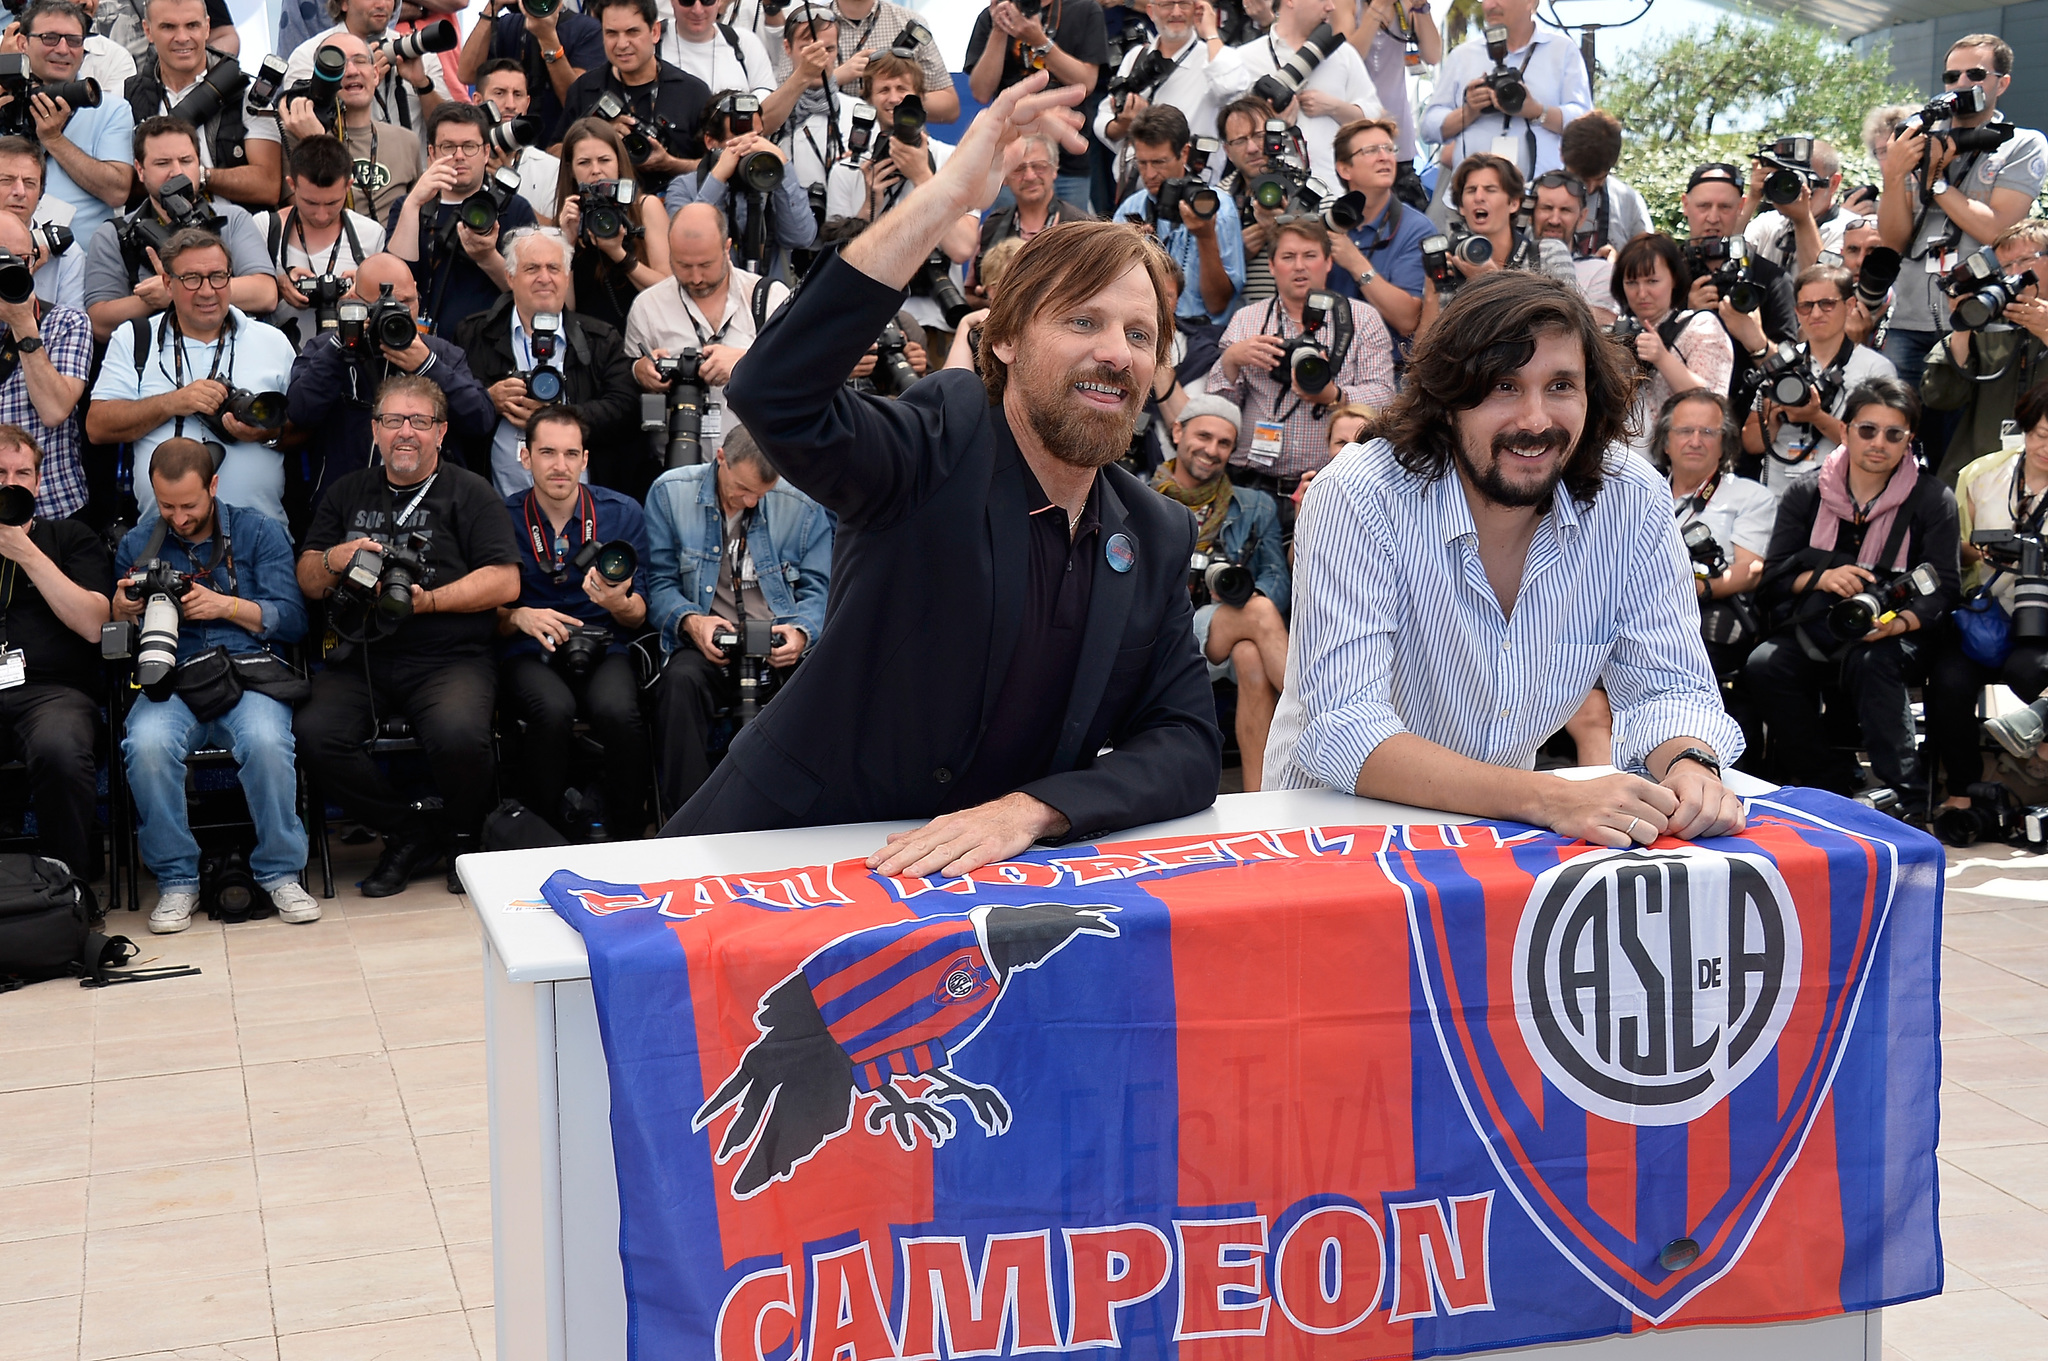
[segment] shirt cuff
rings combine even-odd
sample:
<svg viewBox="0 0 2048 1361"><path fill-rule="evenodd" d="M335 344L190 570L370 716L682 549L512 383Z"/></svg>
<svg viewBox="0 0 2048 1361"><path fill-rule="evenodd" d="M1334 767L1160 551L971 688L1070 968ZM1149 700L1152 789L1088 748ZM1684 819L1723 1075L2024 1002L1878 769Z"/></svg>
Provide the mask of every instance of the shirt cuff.
<svg viewBox="0 0 2048 1361"><path fill-rule="evenodd" d="M1389 704L1364 703L1343 707L1305 723L1292 762L1334 790L1354 794L1363 764L1382 742L1408 730Z"/></svg>
<svg viewBox="0 0 2048 1361"><path fill-rule="evenodd" d="M1743 754L1746 745L1741 729L1720 704L1717 696L1674 695L1659 698L1614 714L1618 734L1615 743L1620 769L1654 779L1658 776L1647 768L1647 758L1656 748L1678 736L1694 737L1711 747L1725 765L1731 765Z"/></svg>

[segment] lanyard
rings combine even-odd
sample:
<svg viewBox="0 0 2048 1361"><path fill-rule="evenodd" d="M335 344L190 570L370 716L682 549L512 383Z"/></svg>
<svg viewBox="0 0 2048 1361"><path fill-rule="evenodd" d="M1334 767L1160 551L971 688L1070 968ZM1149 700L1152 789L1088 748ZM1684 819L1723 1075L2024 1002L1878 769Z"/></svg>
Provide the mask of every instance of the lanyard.
<svg viewBox="0 0 2048 1361"><path fill-rule="evenodd" d="M726 286L728 309L724 320L715 331L708 334L698 320L698 313L688 295L684 291L680 282L676 283L679 298L684 304L685 314L697 336L700 349L711 345L724 343L726 333L738 315L739 309L732 305L730 272L728 272Z"/></svg>
<svg viewBox="0 0 2048 1361"><path fill-rule="evenodd" d="M537 494L530 490L526 495L524 511L530 542L537 562L556 584L562 584L566 577L566 550L554 545L565 540L549 533L550 527L539 512ZM582 543L596 542L597 532L594 498L586 488L579 491L578 515L583 529Z"/></svg>
<svg viewBox="0 0 2048 1361"><path fill-rule="evenodd" d="M11 560L0 560L0 650L4 650L9 646L8 617L14 586L20 571L16 563ZM24 529L33 528L32 522Z"/></svg>
<svg viewBox="0 0 2048 1361"><path fill-rule="evenodd" d="M742 564L746 561L748 552L748 538L755 513L751 508L743 512L738 527L729 537L721 566L723 573L727 574L737 613L745 618L745 602L743 593Z"/></svg>
<svg viewBox="0 0 2048 1361"><path fill-rule="evenodd" d="M403 511L394 513L392 520L395 540L395 531L404 528L407 522L424 499L438 477L438 470L429 476L407 504ZM387 479L387 496L392 491ZM391 499L395 501L395 495Z"/></svg>
<svg viewBox="0 0 2048 1361"><path fill-rule="evenodd" d="M346 226L347 220L343 218L337 228L337 234L325 266L321 273L331 275L346 237L346 232L340 229ZM301 215L295 211L291 214L293 225L297 232L300 249L307 259L310 268L314 258L313 249L308 245Z"/></svg>
<svg viewBox="0 0 2048 1361"><path fill-rule="evenodd" d="M2024 451L2015 459L2013 477L2009 495L2009 506L2014 529L2022 533L2038 533L2044 519L2048 519L2048 490L2029 498L2025 491L2024 477L2026 456ZM2029 501L2033 502L2031 512L2027 510Z"/></svg>
<svg viewBox="0 0 2048 1361"><path fill-rule="evenodd" d="M855 53L863 50L879 19L882 9L882 0L875 0L875 4L865 22L857 33L852 33L853 41L852 53L847 51L844 44L851 30L851 22L834 7L834 17L841 21L838 32L839 42L838 58L842 64Z"/></svg>
<svg viewBox="0 0 2048 1361"><path fill-rule="evenodd" d="M213 574L224 564L228 573L228 595L239 595L238 578L232 554L229 526L225 507L216 501L216 521L218 533L218 544L207 563L202 566L198 560L192 546L181 539L177 541L193 570L192 576L211 585Z"/></svg>
<svg viewBox="0 0 2048 1361"><path fill-rule="evenodd" d="M1674 519L1683 520L1690 516L1695 518L1703 514L1718 489L1719 475L1718 472L1691 495L1680 500L1674 507Z"/></svg>
<svg viewBox="0 0 2048 1361"><path fill-rule="evenodd" d="M186 387L184 347L185 339L174 309L166 314L166 320L158 334L158 347L160 351L168 341L172 352L175 375L165 374L172 381L174 388ZM231 312L224 320L221 335L213 344L214 355L211 367L206 376L209 381L218 379L225 359L231 382L233 369L231 357L235 334L233 316ZM183 439L187 417L182 415L175 420L174 435ZM163 373L162 360L158 358L159 373Z"/></svg>
<svg viewBox="0 0 2048 1361"><path fill-rule="evenodd" d="M1358 247L1370 258L1391 245L1396 238L1401 220L1403 205L1398 197L1390 194L1389 205L1384 216L1384 228L1378 222L1361 225L1358 231L1372 231L1374 244ZM1354 245L1358 244L1354 235Z"/></svg>

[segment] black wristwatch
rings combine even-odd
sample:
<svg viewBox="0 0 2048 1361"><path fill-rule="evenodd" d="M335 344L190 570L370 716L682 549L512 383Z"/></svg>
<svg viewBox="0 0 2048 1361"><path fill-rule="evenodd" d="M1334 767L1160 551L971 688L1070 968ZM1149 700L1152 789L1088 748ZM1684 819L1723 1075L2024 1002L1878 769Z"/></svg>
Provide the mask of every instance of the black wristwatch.
<svg viewBox="0 0 2048 1361"><path fill-rule="evenodd" d="M1689 760L1697 762L1712 771L1719 777L1724 768L1724 763L1713 753L1701 747L1689 747L1676 755L1667 765L1666 774L1667 778L1678 762Z"/></svg>
<svg viewBox="0 0 2048 1361"><path fill-rule="evenodd" d="M435 92L435 88L430 80L421 84L412 87L417 95L423 97Z"/></svg>
<svg viewBox="0 0 2048 1361"><path fill-rule="evenodd" d="M15 345L17 352L21 354L28 354L43 350L44 340L38 335L18 338Z"/></svg>

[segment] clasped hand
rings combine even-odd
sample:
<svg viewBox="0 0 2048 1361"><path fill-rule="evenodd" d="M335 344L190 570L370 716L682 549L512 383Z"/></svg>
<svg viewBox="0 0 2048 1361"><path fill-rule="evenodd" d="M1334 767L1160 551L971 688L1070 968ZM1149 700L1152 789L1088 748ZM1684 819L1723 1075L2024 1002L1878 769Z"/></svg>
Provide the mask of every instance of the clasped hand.
<svg viewBox="0 0 2048 1361"><path fill-rule="evenodd" d="M1740 832L1745 824L1742 801L1711 772L1693 760L1676 761L1660 783L1627 772L1586 780L1555 779L1546 821L1553 831L1614 849L1648 845L1662 836L1691 840Z"/></svg>

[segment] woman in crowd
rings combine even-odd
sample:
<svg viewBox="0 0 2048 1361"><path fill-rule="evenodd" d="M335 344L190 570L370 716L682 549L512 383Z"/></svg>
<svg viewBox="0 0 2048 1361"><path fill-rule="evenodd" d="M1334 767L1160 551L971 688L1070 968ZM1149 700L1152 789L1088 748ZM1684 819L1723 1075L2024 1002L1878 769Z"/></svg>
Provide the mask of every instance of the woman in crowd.
<svg viewBox="0 0 2048 1361"><path fill-rule="evenodd" d="M561 170L556 193L555 219L564 236L576 244L571 270L576 310L623 331L630 306L640 291L671 277L668 249L669 216L659 196L634 194L633 202L623 209L625 229L605 236L590 231L584 189L603 183L620 182L632 186L631 162L618 132L611 125L595 118L580 119L567 130L560 149Z"/></svg>
<svg viewBox="0 0 2048 1361"><path fill-rule="evenodd" d="M1673 393L1702 389L1726 397L1734 361L1733 344L1713 312L1681 310L1691 279L1678 244L1663 234L1644 234L1631 240L1614 262L1612 292L1625 317L1632 317L1642 328L1631 343L1647 377L1636 397L1633 451L1646 454L1656 415Z"/></svg>
<svg viewBox="0 0 2048 1361"><path fill-rule="evenodd" d="M2019 396L2013 414L2024 435L2024 448L1990 453L1964 466L1955 485L1965 592L1989 583L1994 608L2011 615L2016 579L2009 560L2002 566L1970 541L1973 532L2004 530L2039 535L2048 527L2048 384L2035 384ZM1924 698L1929 741L1944 772L1947 807L1967 806L1966 785L1983 779L1977 706L1978 693L1988 684L2002 683L2030 703L2048 686L2048 654L2039 642L2014 642L2002 665L1992 666L1964 651L1960 609L1937 634Z"/></svg>

